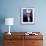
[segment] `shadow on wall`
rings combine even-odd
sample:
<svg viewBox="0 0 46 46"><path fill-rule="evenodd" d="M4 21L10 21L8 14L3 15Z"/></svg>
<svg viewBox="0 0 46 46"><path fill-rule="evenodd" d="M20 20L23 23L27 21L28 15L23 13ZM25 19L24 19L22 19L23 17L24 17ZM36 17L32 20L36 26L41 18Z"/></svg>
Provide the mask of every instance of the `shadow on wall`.
<svg viewBox="0 0 46 46"><path fill-rule="evenodd" d="M0 16L0 46L3 46L3 34L5 33L2 33L2 25L4 25L5 21L5 17L4 16Z"/></svg>
<svg viewBox="0 0 46 46"><path fill-rule="evenodd" d="M4 16L0 16L0 33L2 33L2 25L6 24L5 23L5 17Z"/></svg>

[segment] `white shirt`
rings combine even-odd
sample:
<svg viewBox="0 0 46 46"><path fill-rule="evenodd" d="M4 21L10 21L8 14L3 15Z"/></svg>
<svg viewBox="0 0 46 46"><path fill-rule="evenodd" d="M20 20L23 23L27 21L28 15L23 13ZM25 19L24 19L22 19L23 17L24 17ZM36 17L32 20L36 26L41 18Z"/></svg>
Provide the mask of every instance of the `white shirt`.
<svg viewBox="0 0 46 46"><path fill-rule="evenodd" d="M28 22L30 22L30 17L28 17Z"/></svg>

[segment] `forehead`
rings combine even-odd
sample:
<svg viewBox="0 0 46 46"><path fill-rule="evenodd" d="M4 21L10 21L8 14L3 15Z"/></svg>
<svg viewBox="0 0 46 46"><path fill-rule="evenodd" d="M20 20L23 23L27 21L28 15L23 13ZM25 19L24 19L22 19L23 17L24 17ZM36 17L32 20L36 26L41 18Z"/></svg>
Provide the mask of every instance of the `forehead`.
<svg viewBox="0 0 46 46"><path fill-rule="evenodd" d="M31 13L32 10L30 9L26 9L26 13Z"/></svg>
<svg viewBox="0 0 46 46"><path fill-rule="evenodd" d="M26 13L27 9L23 9L23 14L26 15L27 13L27 11ZM30 12L31 14L32 9L28 9Z"/></svg>

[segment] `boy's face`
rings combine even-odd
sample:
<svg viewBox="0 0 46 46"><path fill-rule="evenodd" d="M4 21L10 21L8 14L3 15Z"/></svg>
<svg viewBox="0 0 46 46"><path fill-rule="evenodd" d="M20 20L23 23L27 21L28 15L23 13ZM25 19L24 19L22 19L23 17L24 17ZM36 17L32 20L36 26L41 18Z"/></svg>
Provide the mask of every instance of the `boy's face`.
<svg viewBox="0 0 46 46"><path fill-rule="evenodd" d="M27 16L31 16L30 13L26 13Z"/></svg>

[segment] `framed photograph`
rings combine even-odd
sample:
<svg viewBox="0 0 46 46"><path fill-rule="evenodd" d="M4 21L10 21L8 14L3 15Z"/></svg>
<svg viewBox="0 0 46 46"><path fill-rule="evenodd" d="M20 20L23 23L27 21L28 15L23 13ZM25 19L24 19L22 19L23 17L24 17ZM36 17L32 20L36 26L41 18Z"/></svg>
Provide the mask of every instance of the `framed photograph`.
<svg viewBox="0 0 46 46"><path fill-rule="evenodd" d="M21 23L24 24L34 24L34 8L21 8Z"/></svg>

